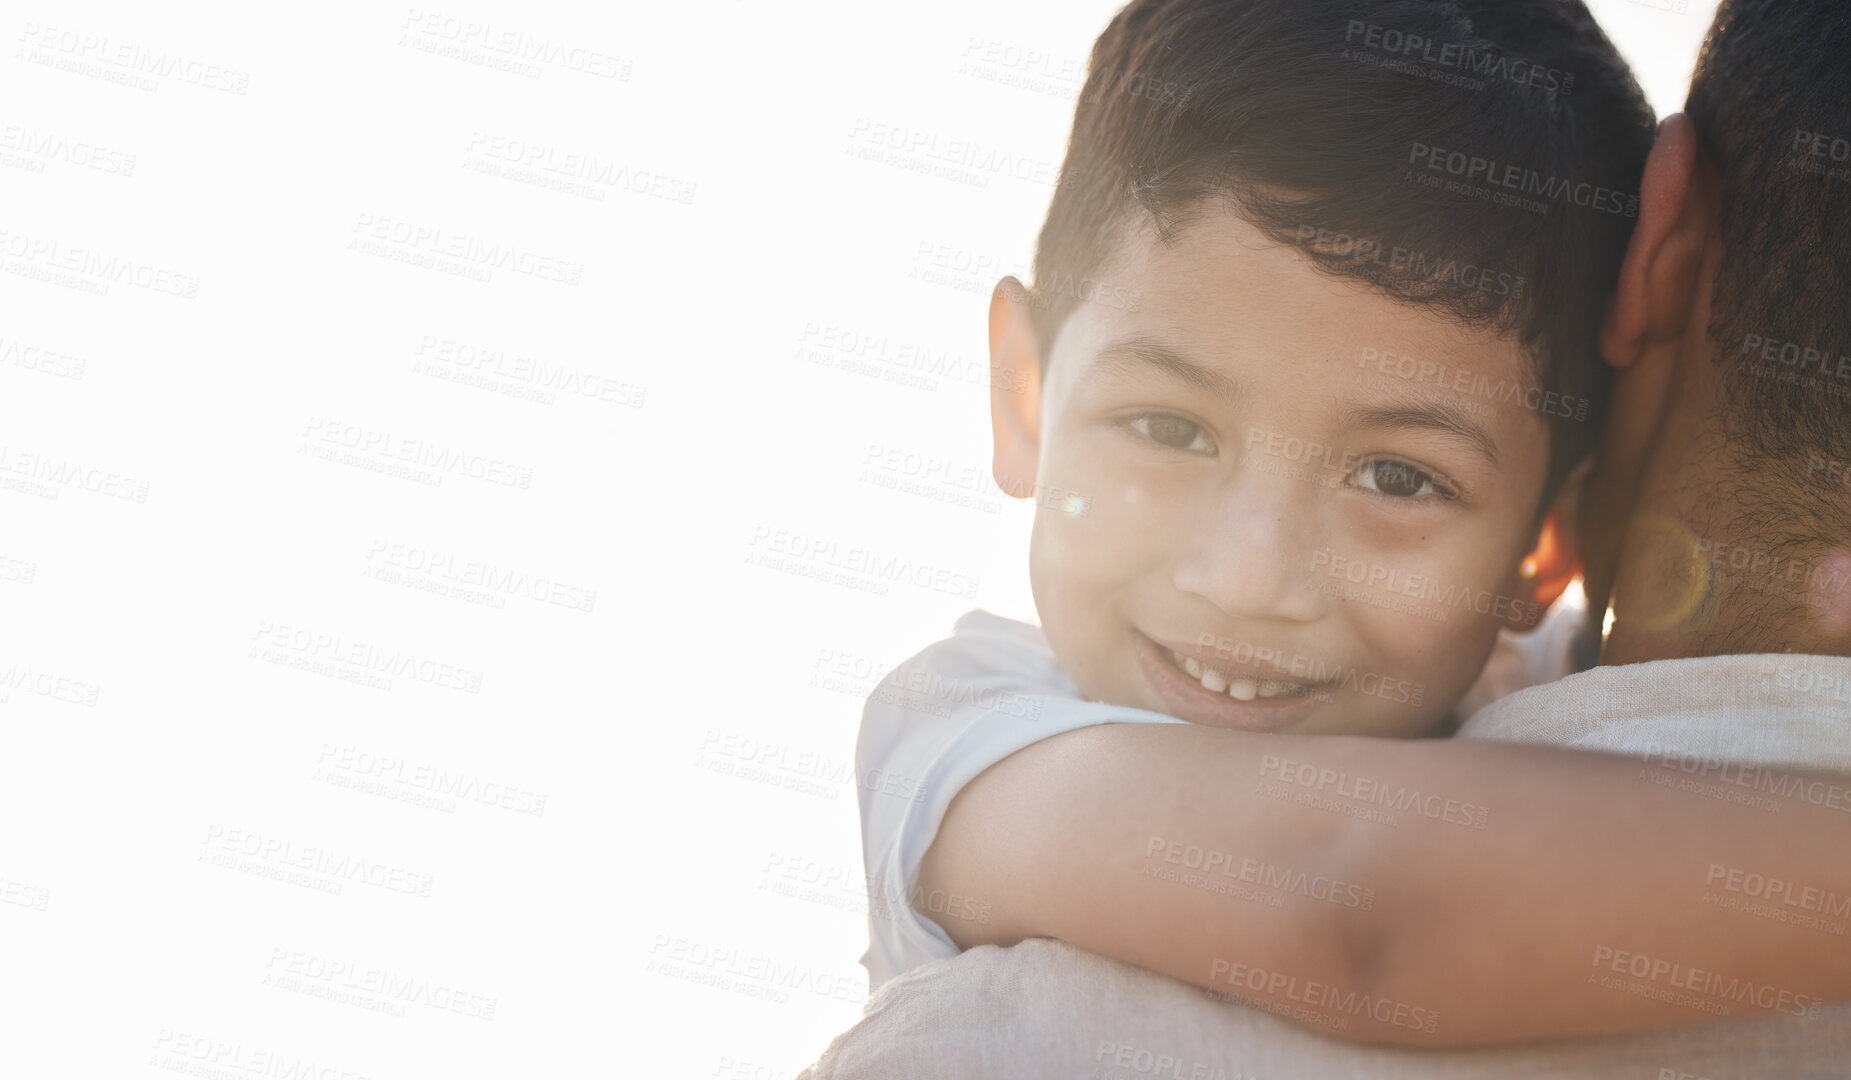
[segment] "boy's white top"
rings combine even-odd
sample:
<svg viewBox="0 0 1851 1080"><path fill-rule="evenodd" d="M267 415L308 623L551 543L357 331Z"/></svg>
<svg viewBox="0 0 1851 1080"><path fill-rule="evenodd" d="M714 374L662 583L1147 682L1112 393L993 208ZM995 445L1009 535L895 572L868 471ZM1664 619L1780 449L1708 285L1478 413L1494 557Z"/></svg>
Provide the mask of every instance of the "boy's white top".
<svg viewBox="0 0 1851 1080"><path fill-rule="evenodd" d="M1013 752L1049 736L1102 723L1185 723L1157 713L1087 702L1059 666L1039 628L978 610L960 617L951 638L933 644L895 669L871 694L865 706L856 752L864 864L868 880L870 945L861 961L870 973L870 988L932 959L958 955L957 947L937 924L920 914L912 901L921 862L953 797L970 779ZM918 905L948 918L988 919L984 906L960 897L921 897Z"/></svg>
<svg viewBox="0 0 1851 1080"><path fill-rule="evenodd" d="M958 949L936 920L988 921L987 906L972 898L941 894L916 896L920 864L953 798L962 787L989 766L1039 740L1084 727L1108 723L1185 723L1164 714L1086 701L1056 661L1040 628L979 610L960 617L951 638L933 644L894 670L871 694L864 708L856 755L864 863L869 893L870 946L860 961L869 971L871 988L928 961L957 955ZM1565 597L1533 633L1502 636L1479 681L1458 705L1461 718L1503 695L1571 673L1571 639L1584 621L1584 609Z"/></svg>

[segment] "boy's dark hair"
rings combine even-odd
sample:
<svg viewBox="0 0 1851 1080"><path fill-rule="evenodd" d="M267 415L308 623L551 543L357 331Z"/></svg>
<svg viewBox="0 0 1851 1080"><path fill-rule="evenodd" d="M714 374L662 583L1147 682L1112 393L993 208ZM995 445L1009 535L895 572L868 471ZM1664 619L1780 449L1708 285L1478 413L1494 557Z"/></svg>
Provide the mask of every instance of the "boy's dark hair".
<svg viewBox="0 0 1851 1080"><path fill-rule="evenodd" d="M1851 530L1851 510L1839 485L1851 461L1851 359L1851 281L1851 66L1851 7L1843 0L1724 0L1704 44L1686 108L1720 180L1722 259L1717 275L1711 332L1725 370L1725 415L1734 451L1760 513L1763 535L1776 531L1801 544Z"/></svg>
<svg viewBox="0 0 1851 1080"><path fill-rule="evenodd" d="M1059 331L1140 213L1169 241L1211 197L1229 200L1244 219L1330 273L1365 279L1392 296L1518 336L1532 357L1537 385L1585 403L1578 416L1544 415L1551 425L1550 492L1591 445L1604 409L1607 374L1596 340L1636 216L1638 182L1655 135L1655 119L1627 66L1579 0L1136 0L1120 11L1095 45L1068 150L1036 254L1033 311L1046 365ZM1459 180L1472 191L1446 190Z"/></svg>

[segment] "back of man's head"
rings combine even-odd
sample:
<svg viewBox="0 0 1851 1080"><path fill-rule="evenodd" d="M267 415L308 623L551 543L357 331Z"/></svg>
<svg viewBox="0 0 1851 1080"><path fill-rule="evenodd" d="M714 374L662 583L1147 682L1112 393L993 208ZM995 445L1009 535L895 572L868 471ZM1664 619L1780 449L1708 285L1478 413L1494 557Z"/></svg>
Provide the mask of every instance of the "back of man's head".
<svg viewBox="0 0 1851 1080"><path fill-rule="evenodd" d="M1724 410L1731 452L1742 474L1756 477L1767 538L1800 543L1842 539L1851 526L1851 303L1851 62L1851 4L1843 0L1723 0L1699 61L1686 109L1720 177L1722 248L1711 326L1726 389Z"/></svg>

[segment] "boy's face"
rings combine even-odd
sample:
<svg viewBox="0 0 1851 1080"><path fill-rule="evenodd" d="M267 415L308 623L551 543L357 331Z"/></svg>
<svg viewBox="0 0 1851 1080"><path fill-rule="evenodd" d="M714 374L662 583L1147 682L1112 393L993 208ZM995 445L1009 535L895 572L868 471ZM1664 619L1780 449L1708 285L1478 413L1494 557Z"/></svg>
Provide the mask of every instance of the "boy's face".
<svg viewBox="0 0 1851 1080"><path fill-rule="evenodd" d="M1088 698L1166 713L1196 723L1251 730L1407 736L1428 732L1478 676L1502 624L1522 622L1535 605L1521 566L1532 545L1548 460L1548 432L1526 358L1515 340L1465 328L1433 311L1397 302L1359 282L1331 279L1230 212L1209 208L1168 248L1142 230L1104 275L1139 300L1135 310L1081 302L1062 327L1039 393L996 395L997 473L1007 488L1032 475L1041 492L1080 495L1040 498L1031 550L1032 591L1055 655ZM991 317L994 362L1034 387L1033 337L1021 306L1002 301Z"/></svg>

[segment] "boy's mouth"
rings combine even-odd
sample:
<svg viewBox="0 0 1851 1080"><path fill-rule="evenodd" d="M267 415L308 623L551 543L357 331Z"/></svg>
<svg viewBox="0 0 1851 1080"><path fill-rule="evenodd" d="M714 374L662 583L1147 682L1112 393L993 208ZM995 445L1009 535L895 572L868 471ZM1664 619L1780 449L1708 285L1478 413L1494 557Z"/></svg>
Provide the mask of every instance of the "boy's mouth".
<svg viewBox="0 0 1851 1080"><path fill-rule="evenodd" d="M1247 731L1287 731L1309 720L1333 700L1334 684L1321 682L1308 683L1280 677L1272 666L1237 666L1214 658L1191 654L1186 645L1170 646L1134 630L1131 639L1145 680L1163 704L1159 710L1190 723Z"/></svg>
<svg viewBox="0 0 1851 1080"><path fill-rule="evenodd" d="M1306 697L1315 689L1313 684L1233 672L1207 665L1195 658L1159 644L1158 648L1162 656L1183 673L1199 681L1203 688L1212 693L1225 693L1234 700L1245 701Z"/></svg>

